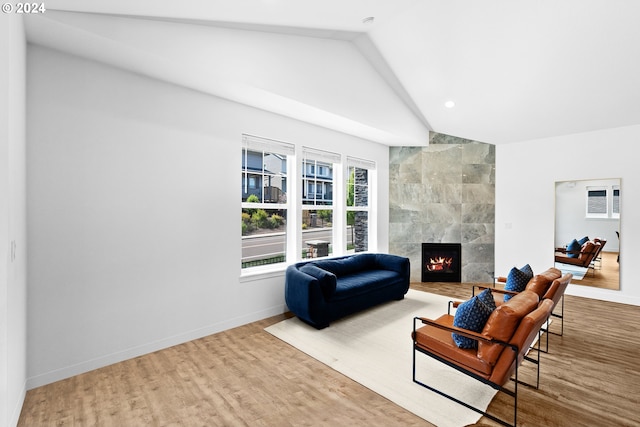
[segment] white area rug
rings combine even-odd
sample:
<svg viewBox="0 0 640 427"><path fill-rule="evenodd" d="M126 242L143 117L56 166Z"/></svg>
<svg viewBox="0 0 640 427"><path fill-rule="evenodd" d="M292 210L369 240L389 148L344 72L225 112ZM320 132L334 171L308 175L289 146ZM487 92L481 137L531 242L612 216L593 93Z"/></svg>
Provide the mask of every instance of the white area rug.
<svg viewBox="0 0 640 427"><path fill-rule="evenodd" d="M563 275L569 273L571 273L573 276L572 280L582 280L588 271L586 267L575 266L568 264L558 263L556 262L554 266L561 271Z"/></svg>
<svg viewBox="0 0 640 427"><path fill-rule="evenodd" d="M475 423L481 418L479 414L424 388L412 381L412 342L413 316L436 318L447 312L447 302L453 298L413 290L409 290L404 300L391 302L331 323L328 328L317 330L294 317L265 328L268 332L431 423L441 427L457 427ZM497 391L423 354L417 354L417 379L439 389L479 408L486 409Z"/></svg>

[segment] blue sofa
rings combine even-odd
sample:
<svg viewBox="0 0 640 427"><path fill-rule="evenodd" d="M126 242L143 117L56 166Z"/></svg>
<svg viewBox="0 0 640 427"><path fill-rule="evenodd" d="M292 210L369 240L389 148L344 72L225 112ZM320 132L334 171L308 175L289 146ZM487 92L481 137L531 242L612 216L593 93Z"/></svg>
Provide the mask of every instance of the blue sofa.
<svg viewBox="0 0 640 427"><path fill-rule="evenodd" d="M288 309L305 322L319 329L329 326L330 322L345 316L391 300L402 300L409 289L410 265L408 258L387 254L363 253L349 256L302 262L289 266L286 271L285 298Z"/></svg>

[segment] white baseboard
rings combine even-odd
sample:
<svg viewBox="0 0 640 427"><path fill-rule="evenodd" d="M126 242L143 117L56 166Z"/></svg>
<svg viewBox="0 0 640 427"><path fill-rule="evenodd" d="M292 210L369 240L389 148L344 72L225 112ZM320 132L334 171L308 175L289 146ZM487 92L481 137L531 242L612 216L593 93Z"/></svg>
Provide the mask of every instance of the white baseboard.
<svg viewBox="0 0 640 427"><path fill-rule="evenodd" d="M26 388L28 390L55 382L64 379L126 360L157 351L220 332L269 317L284 313L288 310L285 305L279 305L261 311L230 319L202 328L141 345L79 363L31 377L27 379Z"/></svg>

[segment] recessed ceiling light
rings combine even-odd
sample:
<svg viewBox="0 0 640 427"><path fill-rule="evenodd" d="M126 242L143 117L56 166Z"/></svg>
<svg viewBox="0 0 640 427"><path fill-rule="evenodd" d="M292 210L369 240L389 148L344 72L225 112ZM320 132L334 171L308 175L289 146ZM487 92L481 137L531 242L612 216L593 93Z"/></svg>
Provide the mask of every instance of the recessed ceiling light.
<svg viewBox="0 0 640 427"><path fill-rule="evenodd" d="M451 101L446 101L444 105L445 105L445 107L450 109L455 107L455 102L450 100Z"/></svg>
<svg viewBox="0 0 640 427"><path fill-rule="evenodd" d="M375 18L372 16L368 17L367 17L362 20L363 24L369 25L374 23Z"/></svg>

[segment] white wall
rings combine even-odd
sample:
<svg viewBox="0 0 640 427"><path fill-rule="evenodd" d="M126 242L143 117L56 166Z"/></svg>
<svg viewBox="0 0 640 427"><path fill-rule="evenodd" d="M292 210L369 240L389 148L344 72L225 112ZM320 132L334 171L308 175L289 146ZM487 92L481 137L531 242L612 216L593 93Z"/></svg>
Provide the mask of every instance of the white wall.
<svg viewBox="0 0 640 427"><path fill-rule="evenodd" d="M2 14L0 18L0 102L0 425L9 426L17 424L26 390L26 255L25 148L26 144L25 129L25 79L26 47L22 15Z"/></svg>
<svg viewBox="0 0 640 427"><path fill-rule="evenodd" d="M640 224L634 220L640 212L640 174L637 162L637 142L640 138L640 125L503 145L498 145L496 151L496 274L506 274L511 267L530 263L535 272L544 270L553 265L555 181L607 178L621 178L621 192L620 253L620 291L591 288L572 284L566 292L570 294L632 304L640 305L640 283L636 279L632 266L640 251L634 244L640 237Z"/></svg>
<svg viewBox="0 0 640 427"><path fill-rule="evenodd" d="M28 384L29 388L285 311L283 273L240 281L240 155L241 133L248 133L371 159L378 162L379 191L377 198L379 250L388 248L388 147L147 78L29 44L28 53L28 135L29 323Z"/></svg>
<svg viewBox="0 0 640 427"><path fill-rule="evenodd" d="M361 51L366 44L367 36L361 36L355 41L261 31L253 31L110 15L52 11L32 16L25 22L30 42L165 81L314 124L374 141L396 145L424 145L428 139L428 128L395 92Z"/></svg>

